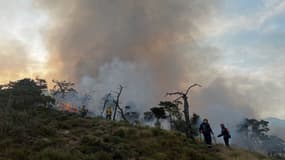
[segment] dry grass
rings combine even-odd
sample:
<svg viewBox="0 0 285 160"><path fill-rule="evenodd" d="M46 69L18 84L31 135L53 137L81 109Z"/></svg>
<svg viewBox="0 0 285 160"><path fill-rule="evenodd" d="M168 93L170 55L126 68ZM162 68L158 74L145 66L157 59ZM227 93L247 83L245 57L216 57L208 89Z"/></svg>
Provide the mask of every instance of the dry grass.
<svg viewBox="0 0 285 160"><path fill-rule="evenodd" d="M221 146L223 145L219 145L217 146L218 154L223 160L271 160L271 159L261 154L247 151L247 150L236 148L228 148Z"/></svg>

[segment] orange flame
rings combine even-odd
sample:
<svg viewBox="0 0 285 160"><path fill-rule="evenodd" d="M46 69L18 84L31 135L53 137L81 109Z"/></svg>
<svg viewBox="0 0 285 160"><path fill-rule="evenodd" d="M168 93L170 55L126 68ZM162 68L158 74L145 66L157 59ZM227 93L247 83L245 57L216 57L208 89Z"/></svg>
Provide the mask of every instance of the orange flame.
<svg viewBox="0 0 285 160"><path fill-rule="evenodd" d="M62 110L74 113L78 112L78 109L74 107L70 104L66 103L63 103L62 106Z"/></svg>

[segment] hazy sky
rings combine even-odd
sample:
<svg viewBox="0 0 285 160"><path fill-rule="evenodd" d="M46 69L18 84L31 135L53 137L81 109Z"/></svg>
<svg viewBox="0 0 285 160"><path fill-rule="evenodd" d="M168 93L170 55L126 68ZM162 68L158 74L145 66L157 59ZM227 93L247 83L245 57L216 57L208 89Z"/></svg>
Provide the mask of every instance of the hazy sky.
<svg viewBox="0 0 285 160"><path fill-rule="evenodd" d="M236 86L242 88L245 92L248 88L251 99L251 101L256 101L255 109L260 111L259 115L263 117L272 115L281 118L285 118L285 111L284 107L285 101L285 68L284 64L285 58L285 0L224 0L218 8L214 9L209 20L198 26L199 34L195 39L198 44L202 46L210 46L217 49L221 57L213 64L219 71L215 74L223 75L227 82L238 83ZM5 82L24 77L33 77L37 75L46 76L49 72L49 68L46 64L50 54L46 47L45 37L50 19L46 11L37 6L36 0L0 0L0 57L1 61L0 66L0 82Z"/></svg>
<svg viewBox="0 0 285 160"><path fill-rule="evenodd" d="M48 18L46 14L40 10L36 10L32 3L32 0L11 0L13 1L0 0L0 7L1 5L0 14L0 48L1 68L0 73L1 75L0 82L4 82L26 76L34 76L45 71L43 62L44 64L47 58L47 54L41 37L41 33L44 29L44 25Z"/></svg>

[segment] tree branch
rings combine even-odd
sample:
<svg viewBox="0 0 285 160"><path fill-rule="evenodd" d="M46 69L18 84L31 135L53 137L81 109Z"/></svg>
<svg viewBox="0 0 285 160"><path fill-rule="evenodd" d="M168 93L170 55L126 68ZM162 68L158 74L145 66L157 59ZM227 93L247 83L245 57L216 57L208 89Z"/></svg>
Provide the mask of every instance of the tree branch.
<svg viewBox="0 0 285 160"><path fill-rule="evenodd" d="M191 85L190 85L187 90L185 94L186 96L188 94L191 88L196 87L202 87L202 85L196 83Z"/></svg>
<svg viewBox="0 0 285 160"><path fill-rule="evenodd" d="M181 92L168 92L167 94L166 92L166 96L180 95L183 95L185 93Z"/></svg>

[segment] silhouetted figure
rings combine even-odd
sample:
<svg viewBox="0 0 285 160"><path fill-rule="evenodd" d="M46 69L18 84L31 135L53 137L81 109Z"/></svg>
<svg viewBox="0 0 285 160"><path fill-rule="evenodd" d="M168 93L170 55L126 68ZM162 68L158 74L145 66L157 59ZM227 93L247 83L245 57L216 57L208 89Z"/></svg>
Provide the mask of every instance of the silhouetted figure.
<svg viewBox="0 0 285 160"><path fill-rule="evenodd" d="M229 130L226 128L224 124L222 124L220 125L221 129L221 134L218 135L218 137L223 137L225 145L228 147L230 147L229 142L229 140L231 137Z"/></svg>
<svg viewBox="0 0 285 160"><path fill-rule="evenodd" d="M210 148L212 147L212 139L211 134L213 134L214 136L214 134L210 126L210 124L209 124L207 119L204 119L202 124L200 126L199 130L200 134L203 134L205 143L209 146L207 147Z"/></svg>
<svg viewBox="0 0 285 160"><path fill-rule="evenodd" d="M106 118L107 120L111 120L112 114L112 108L110 107L109 106L106 110Z"/></svg>
<svg viewBox="0 0 285 160"><path fill-rule="evenodd" d="M80 110L80 113L81 117L86 117L88 112L88 108L87 110L84 104Z"/></svg>

